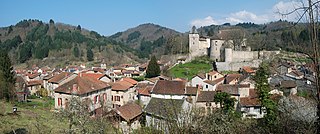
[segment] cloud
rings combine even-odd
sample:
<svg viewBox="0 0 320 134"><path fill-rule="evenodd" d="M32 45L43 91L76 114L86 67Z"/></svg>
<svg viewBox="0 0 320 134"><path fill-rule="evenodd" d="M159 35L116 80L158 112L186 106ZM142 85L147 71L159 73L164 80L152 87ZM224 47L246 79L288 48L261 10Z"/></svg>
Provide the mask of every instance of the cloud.
<svg viewBox="0 0 320 134"><path fill-rule="evenodd" d="M305 6L303 4L307 2L305 1L301 0L303 1L290 1L284 2L286 1L281 1L274 5L272 9L273 13L273 17L277 19L285 19L291 21L296 21L302 13L302 10L299 10L290 14L287 13L289 13L300 7L301 7ZM284 15L287 14L289 15Z"/></svg>
<svg viewBox="0 0 320 134"><path fill-rule="evenodd" d="M298 11L288 15L282 15L293 11L299 7L303 7L303 3L305 4L308 2L305 0L300 0L292 1L282 0L277 3L263 14L255 14L255 13L244 10L236 12L231 13L223 17L213 19L213 17L212 16L208 16L204 18L200 19L196 19L192 21L191 22L190 24L197 27L206 26L214 24L218 25L220 24L227 23L236 24L246 22L252 22L257 24L261 24L279 20L280 19L291 21L295 21L299 18L302 13L302 11Z"/></svg>
<svg viewBox="0 0 320 134"><path fill-rule="evenodd" d="M263 23L270 21L270 17L269 19L268 15L257 15L253 13L243 10L244 11L240 11L235 13L231 13L229 17L225 18L225 22L226 21L230 23L235 24L245 22L251 22L260 24Z"/></svg>
<svg viewBox="0 0 320 134"><path fill-rule="evenodd" d="M207 18L193 20L191 23L192 26L200 27L203 26L208 26L213 24L217 24L217 22L210 16L205 17Z"/></svg>

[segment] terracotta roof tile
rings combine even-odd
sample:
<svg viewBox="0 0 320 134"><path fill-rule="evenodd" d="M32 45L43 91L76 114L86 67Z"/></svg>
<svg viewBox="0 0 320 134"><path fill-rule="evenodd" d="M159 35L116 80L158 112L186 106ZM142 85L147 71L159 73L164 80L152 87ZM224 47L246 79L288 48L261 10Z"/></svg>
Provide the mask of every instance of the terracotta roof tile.
<svg viewBox="0 0 320 134"><path fill-rule="evenodd" d="M201 78L201 79L205 79L206 77L207 76L203 73L200 73L195 76L197 76Z"/></svg>
<svg viewBox="0 0 320 134"><path fill-rule="evenodd" d="M117 114L118 114L124 119L128 122L138 116L142 114L142 110L141 106L135 103L131 102L132 103L128 103L120 107L116 108Z"/></svg>
<svg viewBox="0 0 320 134"><path fill-rule="evenodd" d="M250 73L255 73L255 72L252 68L248 66L244 66L243 69L245 72Z"/></svg>
<svg viewBox="0 0 320 134"><path fill-rule="evenodd" d="M238 84L234 85L226 84L221 84L217 86L217 91L224 92L228 93L232 95L236 95L239 96L238 89L239 88L250 88L250 84Z"/></svg>
<svg viewBox="0 0 320 134"><path fill-rule="evenodd" d="M127 90L132 87L134 86L134 85L126 81L116 81L118 82L110 83L112 90L119 91L123 91Z"/></svg>
<svg viewBox="0 0 320 134"><path fill-rule="evenodd" d="M196 95L197 94L198 88L196 87L186 87L186 93L184 94L191 95Z"/></svg>
<svg viewBox="0 0 320 134"><path fill-rule="evenodd" d="M82 73L79 75L82 75L84 77L90 77L97 80L102 77L106 75L104 74L90 73Z"/></svg>
<svg viewBox="0 0 320 134"><path fill-rule="evenodd" d="M134 85L136 85L138 82L135 80L131 78L122 78L123 81L126 81Z"/></svg>
<svg viewBox="0 0 320 134"><path fill-rule="evenodd" d="M73 93L79 95L80 95L91 92L99 90L110 87L110 85L102 81L94 79L90 77L82 76L83 77L78 76L77 77L66 83L60 86L53 91L58 92L70 94Z"/></svg>
<svg viewBox="0 0 320 134"><path fill-rule="evenodd" d="M228 84L232 81L238 78L239 80L242 75L240 74L228 74L225 79L226 79L226 84Z"/></svg>
<svg viewBox="0 0 320 134"><path fill-rule="evenodd" d="M73 74L69 72L63 72L59 74L54 76L50 79L49 78L48 82L53 83L58 83L65 78Z"/></svg>
<svg viewBox="0 0 320 134"><path fill-rule="evenodd" d="M42 85L43 81L41 80L35 80L27 82L27 86L33 86L38 85Z"/></svg>
<svg viewBox="0 0 320 134"><path fill-rule="evenodd" d="M197 98L197 102L213 102L214 101L214 97L216 93L216 91L200 91Z"/></svg>
<svg viewBox="0 0 320 134"><path fill-rule="evenodd" d="M243 97L245 98L240 98L240 104L243 106L261 106L260 100L257 98L247 97Z"/></svg>
<svg viewBox="0 0 320 134"><path fill-rule="evenodd" d="M162 80L158 80L152 90L152 93L159 94L173 94L180 95L185 94L185 82L179 81L172 81Z"/></svg>
<svg viewBox="0 0 320 134"><path fill-rule="evenodd" d="M154 86L146 86L146 87L138 89L137 90L140 95L149 96L151 96L150 93L153 87Z"/></svg>

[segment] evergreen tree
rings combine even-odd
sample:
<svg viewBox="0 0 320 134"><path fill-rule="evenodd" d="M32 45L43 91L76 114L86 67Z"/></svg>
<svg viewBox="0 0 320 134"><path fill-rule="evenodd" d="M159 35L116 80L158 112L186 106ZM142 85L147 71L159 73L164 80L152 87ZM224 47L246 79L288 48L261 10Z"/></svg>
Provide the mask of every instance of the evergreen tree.
<svg viewBox="0 0 320 134"><path fill-rule="evenodd" d="M89 61L93 61L93 57L94 55L91 49L89 47L87 50L87 60Z"/></svg>
<svg viewBox="0 0 320 134"><path fill-rule="evenodd" d="M262 107L265 107L266 109L267 114L264 118L267 125L269 125L266 127L272 127L273 124L274 126L276 119L276 106L275 102L270 99L270 94L269 96L270 89L269 82L268 84L269 71L268 66L266 63L262 63L257 71L255 77L254 75L254 79L256 83L256 88L258 92L259 98L260 102L261 100Z"/></svg>
<svg viewBox="0 0 320 134"><path fill-rule="evenodd" d="M159 64L158 66L157 60L155 56L152 56L152 57L148 65L148 67L146 71L146 78L150 78L154 77L159 76L161 72L160 69Z"/></svg>
<svg viewBox="0 0 320 134"><path fill-rule="evenodd" d="M0 81L1 85L0 92L0 99L6 98L4 99L9 100L13 98L14 92L13 93L14 89L15 81L15 76L11 62L7 53L3 52L4 53L0 53L0 73L1 77Z"/></svg>
<svg viewBox="0 0 320 134"><path fill-rule="evenodd" d="M217 66L215 60L212 64L213 69L214 71L218 71Z"/></svg>
<svg viewBox="0 0 320 134"><path fill-rule="evenodd" d="M73 55L78 58L79 58L80 54L80 52L78 46L74 46L73 51Z"/></svg>

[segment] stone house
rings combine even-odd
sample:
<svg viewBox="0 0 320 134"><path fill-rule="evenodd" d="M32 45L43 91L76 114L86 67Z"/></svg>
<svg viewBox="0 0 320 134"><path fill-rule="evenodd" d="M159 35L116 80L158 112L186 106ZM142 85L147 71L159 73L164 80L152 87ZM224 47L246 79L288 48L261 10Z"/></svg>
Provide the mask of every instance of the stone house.
<svg viewBox="0 0 320 134"><path fill-rule="evenodd" d="M263 118L266 114L266 110L261 105L261 103L259 99L255 89L250 89L250 96L246 97L244 97L240 98L239 107L237 108L241 111L242 115L242 118Z"/></svg>
<svg viewBox="0 0 320 134"><path fill-rule="evenodd" d="M205 115L206 115L212 112L212 110L217 109L215 108L220 108L220 104L215 103L214 101L214 97L217 92L215 91L200 91L197 93L195 107L200 110L200 114Z"/></svg>
<svg viewBox="0 0 320 134"><path fill-rule="evenodd" d="M186 83L182 81L174 81L162 80L158 80L155 84L151 91L151 97L154 98L171 99L182 99L186 97L185 93Z"/></svg>
<svg viewBox="0 0 320 134"><path fill-rule="evenodd" d="M119 107L129 102L136 100L135 84L136 86L137 82L134 80L129 78L124 78L119 81L117 81L109 84L112 86L111 90L112 88L111 95L112 93L112 98L111 100L113 105L112 107L114 108Z"/></svg>
<svg viewBox="0 0 320 134"><path fill-rule="evenodd" d="M241 80L239 79L243 76L240 74L229 74L225 76L225 79L224 84L239 84L237 83Z"/></svg>
<svg viewBox="0 0 320 134"><path fill-rule="evenodd" d="M102 104L107 107L110 107L111 97L111 86L108 84L104 82L94 78L88 76L84 76L78 75L80 76L77 76L71 80L54 89L55 105L55 109L63 109L67 107L72 96L73 97L79 97L81 101L82 101L88 105L89 105L90 111L93 112L97 109L101 108Z"/></svg>
<svg viewBox="0 0 320 134"><path fill-rule="evenodd" d="M111 121L116 128L120 128L121 129L123 133L129 133L133 131L131 130L137 129L141 127L140 122L140 121L142 117L142 110L141 106L133 102L131 102L116 108L110 111L107 115L111 120Z"/></svg>
<svg viewBox="0 0 320 134"><path fill-rule="evenodd" d="M200 73L198 74L192 78L189 85L193 86L191 87L196 87L205 85L204 81L207 80L206 74Z"/></svg>
<svg viewBox="0 0 320 134"><path fill-rule="evenodd" d="M48 94L49 96L54 97L54 89L55 89L67 82L75 78L76 76L77 78L77 74L72 73L68 72L62 72L62 73L55 75L51 78L48 81L46 86L47 88L50 92Z"/></svg>
<svg viewBox="0 0 320 134"><path fill-rule="evenodd" d="M206 78L209 80L213 81L224 77L225 76L220 73L216 71L212 71L208 73L206 73Z"/></svg>
<svg viewBox="0 0 320 134"><path fill-rule="evenodd" d="M287 94L294 95L297 93L297 86L296 81L292 80L284 80L280 82L280 88L283 90L284 94L289 95Z"/></svg>

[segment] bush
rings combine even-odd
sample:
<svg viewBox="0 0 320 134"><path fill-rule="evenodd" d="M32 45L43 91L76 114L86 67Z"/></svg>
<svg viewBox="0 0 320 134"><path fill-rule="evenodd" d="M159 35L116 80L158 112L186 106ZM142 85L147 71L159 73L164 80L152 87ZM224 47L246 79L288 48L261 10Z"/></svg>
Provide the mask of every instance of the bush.
<svg viewBox="0 0 320 134"><path fill-rule="evenodd" d="M26 98L31 99L35 99L40 98L38 96L34 95L30 95Z"/></svg>

